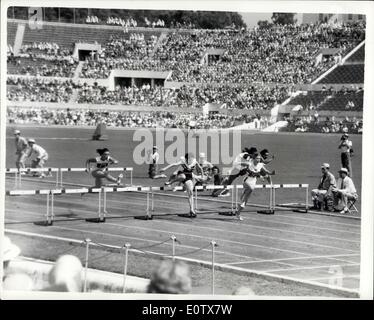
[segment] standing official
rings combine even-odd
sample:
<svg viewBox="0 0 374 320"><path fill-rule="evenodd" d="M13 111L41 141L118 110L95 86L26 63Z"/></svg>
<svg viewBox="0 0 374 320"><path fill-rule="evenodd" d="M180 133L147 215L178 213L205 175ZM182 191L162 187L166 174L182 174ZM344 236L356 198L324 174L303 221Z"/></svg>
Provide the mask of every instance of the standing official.
<svg viewBox="0 0 374 320"><path fill-rule="evenodd" d="M157 174L158 172L158 167L159 157L158 148L157 146L153 146L152 152L151 150L149 150L148 155L148 161L149 165L148 174L149 178L154 179L166 178L168 177L164 174Z"/></svg>
<svg viewBox="0 0 374 320"><path fill-rule="evenodd" d="M27 142L25 138L21 136L21 132L19 130L15 130L14 133L15 138L16 154L16 166L18 170L21 169L25 168L25 160L27 156L28 143ZM26 174L24 173L26 172L21 172L22 175Z"/></svg>
<svg viewBox="0 0 374 320"><path fill-rule="evenodd" d="M353 178L351 161L351 157L353 154L352 141L349 140L349 135L345 132L341 138L341 141L338 147L341 151L341 160L342 168L346 168L348 171L348 175Z"/></svg>

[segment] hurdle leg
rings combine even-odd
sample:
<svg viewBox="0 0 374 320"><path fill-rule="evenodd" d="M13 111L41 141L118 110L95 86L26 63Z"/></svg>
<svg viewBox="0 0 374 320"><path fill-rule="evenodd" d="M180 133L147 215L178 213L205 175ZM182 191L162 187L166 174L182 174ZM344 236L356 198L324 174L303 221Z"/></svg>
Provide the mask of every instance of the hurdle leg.
<svg viewBox="0 0 374 320"><path fill-rule="evenodd" d="M51 191L50 200L50 213L48 221L48 225L52 225L53 224L54 216L54 195L53 191Z"/></svg>
<svg viewBox="0 0 374 320"><path fill-rule="evenodd" d="M305 188L306 191L305 196L306 194L305 203L305 208L295 209L291 211L295 212L304 213L308 213L309 208L308 206L308 202L309 190L308 186L306 187Z"/></svg>
<svg viewBox="0 0 374 320"><path fill-rule="evenodd" d="M60 187L63 188L63 172L60 168Z"/></svg>
<svg viewBox="0 0 374 320"><path fill-rule="evenodd" d="M145 220L151 220L153 219L153 215L150 212L150 192L147 191L146 198L146 215L140 216L134 216L134 219ZM153 199L152 200L152 209L153 207ZM153 198L153 196L151 197Z"/></svg>
<svg viewBox="0 0 374 320"><path fill-rule="evenodd" d="M234 212L234 199L236 190L232 190L231 199L231 212Z"/></svg>
<svg viewBox="0 0 374 320"><path fill-rule="evenodd" d="M218 212L219 215L232 216L234 216L237 209L237 201L238 197L237 190L237 185L235 184L231 190L231 211L229 212ZM234 204L234 200L235 202L235 207Z"/></svg>
<svg viewBox="0 0 374 320"><path fill-rule="evenodd" d="M105 195L103 195L103 201L101 199L103 191L105 194L105 189L102 187L100 191L98 193L99 198L98 199L98 218L89 218L85 219L85 221L90 222L96 223L100 223L105 222L105 215L102 211L102 202L104 202L106 201L106 199L104 200ZM105 210L104 208L103 210Z"/></svg>
<svg viewBox="0 0 374 320"><path fill-rule="evenodd" d="M151 211L154 212L154 194L152 186L151 189Z"/></svg>
<svg viewBox="0 0 374 320"><path fill-rule="evenodd" d="M46 221L48 224L49 220L49 208L50 194L47 194L47 198L46 213Z"/></svg>
<svg viewBox="0 0 374 320"><path fill-rule="evenodd" d="M54 205L53 200L53 193L51 192L47 194L46 205L46 210L45 219L44 221L40 221L34 222L35 225L42 226L51 226L53 223L53 218L50 217L54 215L53 210Z"/></svg>
<svg viewBox="0 0 374 320"><path fill-rule="evenodd" d="M196 187L195 188L195 210L199 209L198 208L198 204L197 206L198 201L197 203L198 199L198 191Z"/></svg>
<svg viewBox="0 0 374 320"><path fill-rule="evenodd" d="M56 173L56 188L60 187L59 186L59 170L57 170Z"/></svg>
<svg viewBox="0 0 374 320"><path fill-rule="evenodd" d="M18 174L16 171L15 173L14 188L17 189L18 187ZM20 171L19 174L20 176Z"/></svg>
<svg viewBox="0 0 374 320"><path fill-rule="evenodd" d="M132 187L133 183L133 172L131 169L130 174L130 184Z"/></svg>
<svg viewBox="0 0 374 320"><path fill-rule="evenodd" d="M18 187L21 187L22 185L22 176L20 171L18 174Z"/></svg>
<svg viewBox="0 0 374 320"><path fill-rule="evenodd" d="M257 213L262 214L274 214L275 196L275 188L272 184L270 187L269 208L264 210L258 210Z"/></svg>
<svg viewBox="0 0 374 320"><path fill-rule="evenodd" d="M102 218L105 220L107 212L106 207L107 209L107 191L106 193L105 189L104 187L103 194L103 209L102 214L103 214Z"/></svg>

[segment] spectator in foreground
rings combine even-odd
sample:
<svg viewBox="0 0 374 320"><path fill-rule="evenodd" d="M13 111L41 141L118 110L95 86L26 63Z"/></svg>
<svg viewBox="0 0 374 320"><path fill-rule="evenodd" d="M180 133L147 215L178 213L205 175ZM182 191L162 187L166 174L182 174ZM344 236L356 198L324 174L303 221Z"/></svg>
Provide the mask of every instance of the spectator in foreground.
<svg viewBox="0 0 374 320"><path fill-rule="evenodd" d="M154 293L177 294L186 294L190 293L191 289L191 279L189 273L189 269L186 264L182 262L164 261L154 273L151 278L151 280L147 290L148 293Z"/></svg>
<svg viewBox="0 0 374 320"><path fill-rule="evenodd" d="M14 273L16 274L11 274L5 278L4 282L3 283L3 290L8 291L32 291L34 287L34 284L32 278L26 274L22 273Z"/></svg>
<svg viewBox="0 0 374 320"><path fill-rule="evenodd" d="M4 273L3 280L4 280L6 276L6 272L8 268L10 262L20 254L21 252L20 248L11 242L11 240L6 236L4 236L3 239L2 243L2 247L3 255L2 253L3 263L3 275Z"/></svg>
<svg viewBox="0 0 374 320"><path fill-rule="evenodd" d="M42 291L46 291L69 292L82 292L83 287L82 272L83 268L81 263L79 259L75 256L71 255L64 255L59 257L49 273L48 280L49 278L49 286Z"/></svg>
<svg viewBox="0 0 374 320"><path fill-rule="evenodd" d="M3 290L9 291L12 290L17 290L28 291L33 290L34 285L32 279L26 274L17 272L15 273L10 272L9 267L10 262L14 259L19 255L21 251L19 247L12 243L8 237L4 236L2 243L2 247L3 255L2 253L3 261Z"/></svg>

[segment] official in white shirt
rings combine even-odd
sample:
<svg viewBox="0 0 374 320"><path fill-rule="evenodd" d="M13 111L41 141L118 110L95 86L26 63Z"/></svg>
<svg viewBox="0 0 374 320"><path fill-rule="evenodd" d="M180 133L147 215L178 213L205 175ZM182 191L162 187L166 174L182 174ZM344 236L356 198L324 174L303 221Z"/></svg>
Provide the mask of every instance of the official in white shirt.
<svg viewBox="0 0 374 320"><path fill-rule="evenodd" d="M27 156L28 144L25 138L21 136L21 132L19 130L15 130L14 133L15 139L16 153L16 165L17 169L25 168L25 160ZM25 172L21 172L21 174L25 174Z"/></svg>
<svg viewBox="0 0 374 320"><path fill-rule="evenodd" d="M153 146L152 152L151 150L149 150L148 155L148 162L149 166L148 173L149 178L154 179L166 178L168 177L164 174L158 174L158 164L160 155L159 155L157 146Z"/></svg>
<svg viewBox="0 0 374 320"><path fill-rule="evenodd" d="M337 181L337 187L333 188L332 190L334 198L335 208L343 207L343 210L340 211L340 213L348 213L349 211L347 204L349 199L357 200L358 197L357 192L352 179L348 175L348 170L345 168L341 168L339 171L339 177Z"/></svg>
<svg viewBox="0 0 374 320"><path fill-rule="evenodd" d="M31 167L34 168L43 168L45 164L49 157L47 152L46 151L46 150L36 143L34 139L28 139L28 143L29 147L28 156L29 158L33 156L34 156L31 163ZM45 175L42 171L41 174L34 174L37 176L41 177L45 177Z"/></svg>

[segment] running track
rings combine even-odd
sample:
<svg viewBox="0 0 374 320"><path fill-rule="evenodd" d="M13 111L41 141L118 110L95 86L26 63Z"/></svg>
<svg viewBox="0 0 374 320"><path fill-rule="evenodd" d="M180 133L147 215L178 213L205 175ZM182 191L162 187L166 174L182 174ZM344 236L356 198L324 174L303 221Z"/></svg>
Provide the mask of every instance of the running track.
<svg viewBox="0 0 374 320"><path fill-rule="evenodd" d="M46 203L45 196L28 196L6 197L5 214L5 229L23 231L38 234L82 240L87 237L94 241L110 245L122 246L125 241L135 247L139 247L156 244L174 234L180 242L176 248L176 255L181 255L209 245L210 240L215 240L218 244L216 251L216 263L224 265L300 281L304 281L323 286L333 285L343 289L358 291L359 287L360 261L360 220L339 217L280 211L273 215L261 215L256 213L256 208L251 207L243 214L244 221L238 221L233 217L214 214L200 214L197 219L183 218L172 214L189 212L184 193L165 193L155 195L155 215L162 215L147 221L132 219L136 215L143 215L145 211L145 193L118 193L108 194L108 219L104 224L88 223L83 219L97 216L97 194L78 195L74 194L55 196L55 210L56 220L53 226L45 227L35 225L31 222L42 220ZM200 199L208 199L199 201L199 210L226 210L230 207L225 198L219 202L205 195L199 194ZM43 189L54 186L43 180L29 178L22 184L22 189ZM188 256L188 258L209 262L211 249L208 247ZM167 242L151 249L153 253L171 254L171 243ZM14 182L10 178L6 180L6 190L12 189Z"/></svg>

